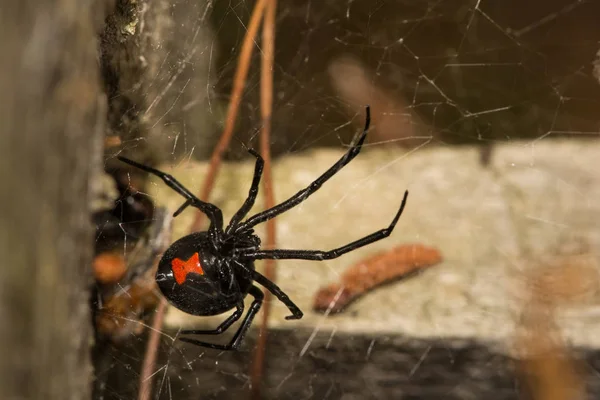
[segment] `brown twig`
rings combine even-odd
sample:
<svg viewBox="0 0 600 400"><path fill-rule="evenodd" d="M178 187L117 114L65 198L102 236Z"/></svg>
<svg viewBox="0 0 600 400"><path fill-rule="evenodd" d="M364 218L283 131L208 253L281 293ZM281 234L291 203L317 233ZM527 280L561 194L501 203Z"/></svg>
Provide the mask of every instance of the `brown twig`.
<svg viewBox="0 0 600 400"><path fill-rule="evenodd" d="M417 244L402 245L385 252L377 254L369 258L362 260L349 268L343 273L339 282L320 289L316 294L313 307L314 311L323 312L329 311L333 313L342 311L347 305L370 290L381 285L398 279L410 273L436 264L442 261L442 256L437 249Z"/></svg>
<svg viewBox="0 0 600 400"><path fill-rule="evenodd" d="M157 307L151 327L145 353L140 376L138 398L140 400L146 400L150 398L151 394L153 381L152 379L157 357L158 349L165 311L166 309L167 303L164 297L162 297ZM171 229L162 240L165 243L171 243Z"/></svg>
<svg viewBox="0 0 600 400"><path fill-rule="evenodd" d="M153 381L152 378L157 356L160 337L160 331L166 308L166 300L162 298L156 310L154 317L147 344L141 371L138 398L140 400L146 400L150 398L151 394Z"/></svg>
<svg viewBox="0 0 600 400"><path fill-rule="evenodd" d="M215 180L219 170L223 154L229 145L240 105L253 50L254 50L256 35L262 19L266 5L269 0L258 0L253 10L245 37L242 46L236 71L224 129L220 139L211 157L209 170L203 185L200 196L200 200L207 201L214 185ZM198 211L190 229L191 232L197 231L201 230L204 214Z"/></svg>
<svg viewBox="0 0 600 400"><path fill-rule="evenodd" d="M232 135L244 88L252 54L255 44L255 40L268 0L258 0L253 10L242 46L236 71L224 129L220 139L211 157L209 169L199 198L205 201L208 199L218 172L223 154L229 144ZM143 368L140 377L140 383L139 400L148 400L151 394L152 382L152 373L155 365L160 333L164 317L165 305L163 301L159 306L155 315L146 351ZM202 213L198 212L190 228L190 232L201 230L203 217Z"/></svg>
<svg viewBox="0 0 600 400"><path fill-rule="evenodd" d="M261 106L262 128L260 139L260 147L262 156L265 161L265 166L263 174L263 184L265 200L265 210L275 206L275 200L273 191L270 149L270 139L272 108L273 78L275 37L275 21L277 0L270 0L266 12L262 35L262 43L263 49L261 71ZM257 345L255 349L251 375L251 399L260 399L260 393L264 364L271 300L271 294L267 290L262 311L262 321L259 332ZM276 228L275 219L270 219L266 226L267 231L266 248L274 248L276 241ZM265 277L274 282L276 278L276 264L274 260L265 260Z"/></svg>

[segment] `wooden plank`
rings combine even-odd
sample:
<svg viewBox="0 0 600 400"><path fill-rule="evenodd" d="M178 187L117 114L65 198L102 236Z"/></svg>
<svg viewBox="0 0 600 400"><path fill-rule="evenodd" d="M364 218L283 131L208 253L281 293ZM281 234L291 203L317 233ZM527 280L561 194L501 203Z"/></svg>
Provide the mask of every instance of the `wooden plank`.
<svg viewBox="0 0 600 400"><path fill-rule="evenodd" d="M0 52L3 66L0 75L0 219L0 251L3 261L0 270L0 340L2 347L0 362L0 392L5 399L78 399L90 397L91 368L89 355L92 338L88 288L91 282L90 269L93 241L93 231L89 213L90 177L100 171L104 107L99 92L95 25L102 21L90 0L25 0L3 4L0 16Z"/></svg>

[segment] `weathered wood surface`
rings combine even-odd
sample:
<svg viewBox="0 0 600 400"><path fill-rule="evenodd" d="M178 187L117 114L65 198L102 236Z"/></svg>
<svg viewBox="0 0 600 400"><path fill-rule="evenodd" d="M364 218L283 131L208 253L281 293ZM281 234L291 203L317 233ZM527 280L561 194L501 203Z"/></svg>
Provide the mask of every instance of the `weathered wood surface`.
<svg viewBox="0 0 600 400"><path fill-rule="evenodd" d="M90 283L89 268L93 243L92 225L89 217L90 177L101 169L101 159L104 99L100 96L97 61L96 29L102 21L102 11L95 2L75 0L29 0L3 3L0 15L0 52L2 60L0 78L0 225L0 253L3 257L0 272L0 390L2 399L82 399L90 397L91 366L89 359L91 340L88 287Z"/></svg>

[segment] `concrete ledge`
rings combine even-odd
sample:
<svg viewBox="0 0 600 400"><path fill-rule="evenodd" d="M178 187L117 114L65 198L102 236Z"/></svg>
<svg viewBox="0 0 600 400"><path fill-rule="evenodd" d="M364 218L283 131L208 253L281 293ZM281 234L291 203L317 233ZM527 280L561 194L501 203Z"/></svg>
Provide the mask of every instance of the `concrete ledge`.
<svg viewBox="0 0 600 400"><path fill-rule="evenodd" d="M331 261L319 262L289 260L279 262L277 282L306 313L301 321L284 321L288 309L274 301L270 324L277 329L317 329L323 332L399 335L418 338L471 338L503 341L511 337L523 303L523 289L527 274L540 265L550 265L559 255L586 254L591 274L581 295L562 310L560 325L566 337L575 344L596 347L600 346L600 286L596 280L599 273L597 251L600 240L600 171L597 165L600 144L594 141L546 140L495 147L490 167L481 166L477 148L432 148L408 154L397 148L369 147L306 202L278 218L278 248L325 249L347 243L388 225L400 202L405 189L410 190L407 208L390 238ZM311 310L314 295L320 287L335 280L346 267L376 252L404 243L420 243L440 249L444 262L412 278L380 288L354 303L342 314L326 317ZM340 157L341 151L320 150L284 158L274 164L275 199L282 201L307 185ZM222 169L211 201L223 208L227 220L245 200L252 176L253 161L226 165ZM207 165L189 163L175 169L164 168L192 190L198 192L207 170ZM169 327L215 326L224 318L198 318L170 309L166 322ZM181 198L157 181L150 192L156 202L175 210L181 203ZM175 220L174 239L184 235L189 227L194 211L190 209ZM251 213L260 211L263 202L260 197L257 206Z"/></svg>

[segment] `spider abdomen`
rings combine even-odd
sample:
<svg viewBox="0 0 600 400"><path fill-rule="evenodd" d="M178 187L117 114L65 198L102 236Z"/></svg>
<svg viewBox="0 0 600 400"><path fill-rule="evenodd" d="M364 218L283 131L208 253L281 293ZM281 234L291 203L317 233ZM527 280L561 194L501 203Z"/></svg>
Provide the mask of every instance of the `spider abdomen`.
<svg viewBox="0 0 600 400"><path fill-rule="evenodd" d="M200 316L218 315L233 308L247 295L252 280L240 273L230 265L230 259L216 253L210 242L207 232L198 232L186 236L173 243L164 254L159 264L156 276L158 287L167 300L175 307L189 314ZM254 265L248 265L252 270Z"/></svg>

